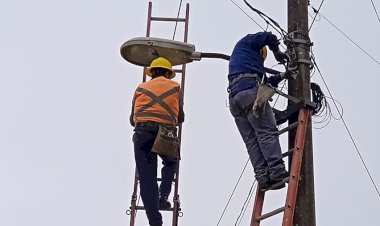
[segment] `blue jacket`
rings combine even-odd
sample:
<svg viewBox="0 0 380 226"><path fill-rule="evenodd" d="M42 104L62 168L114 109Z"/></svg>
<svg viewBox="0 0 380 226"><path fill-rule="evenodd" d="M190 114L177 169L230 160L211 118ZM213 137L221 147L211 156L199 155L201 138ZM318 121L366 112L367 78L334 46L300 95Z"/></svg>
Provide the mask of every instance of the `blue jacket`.
<svg viewBox="0 0 380 226"><path fill-rule="evenodd" d="M254 34L249 34L244 37L237 42L234 48L230 58L229 65L229 71L228 78L230 82L236 77L240 74L245 73L259 74L261 76L265 75L264 66L264 61L261 55L260 51L264 46L268 45L271 50L278 50L279 43L276 36L269 32L259 32ZM241 79L228 89L230 94L228 95L231 97L244 90L250 89L256 85L256 80L253 78L245 78Z"/></svg>

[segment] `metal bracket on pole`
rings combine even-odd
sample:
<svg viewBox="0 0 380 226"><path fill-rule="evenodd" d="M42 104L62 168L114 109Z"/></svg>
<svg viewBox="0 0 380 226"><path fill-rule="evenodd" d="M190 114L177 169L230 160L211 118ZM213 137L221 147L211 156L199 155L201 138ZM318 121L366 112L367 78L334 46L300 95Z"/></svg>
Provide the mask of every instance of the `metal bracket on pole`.
<svg viewBox="0 0 380 226"><path fill-rule="evenodd" d="M313 46L313 44L310 39L308 35L300 31L295 31L290 33L286 36L285 37L284 42L289 48L289 44L290 46L294 46L294 44L302 44L310 46Z"/></svg>
<svg viewBox="0 0 380 226"><path fill-rule="evenodd" d="M303 32L299 31L294 31L285 36L284 41L288 48L287 52L291 58L288 69L292 71L297 71L299 62L300 63L309 65L309 69L311 70L314 66L312 61L310 60L310 56L306 59L305 56L301 57L297 49L297 47L303 46L307 46L308 48L313 45L308 35Z"/></svg>
<svg viewBox="0 0 380 226"><path fill-rule="evenodd" d="M311 60L307 59L298 59L298 62L301 63L312 65L313 64Z"/></svg>
<svg viewBox="0 0 380 226"><path fill-rule="evenodd" d="M313 46L313 43L309 41L311 40L297 38L291 38L291 41L294 43L304 44L306 45Z"/></svg>

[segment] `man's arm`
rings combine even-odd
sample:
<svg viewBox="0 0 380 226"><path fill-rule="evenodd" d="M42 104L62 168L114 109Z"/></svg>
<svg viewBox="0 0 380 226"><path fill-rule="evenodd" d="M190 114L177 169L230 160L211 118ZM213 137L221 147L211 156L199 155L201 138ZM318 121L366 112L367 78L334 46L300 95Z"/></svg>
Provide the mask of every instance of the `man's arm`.
<svg viewBox="0 0 380 226"><path fill-rule="evenodd" d="M184 116L185 118L184 114L183 105L184 105L183 100L183 95L182 88L179 92L179 107L178 120L178 124L180 124L184 122Z"/></svg>
<svg viewBox="0 0 380 226"><path fill-rule="evenodd" d="M260 49L267 45L272 52L273 52L275 59L279 62L283 64L287 61L289 57L284 53L280 51L279 47L280 43L276 35L275 35L270 32L262 31L264 32L259 32L253 35L252 38L252 44L254 49Z"/></svg>
<svg viewBox="0 0 380 226"><path fill-rule="evenodd" d="M271 51L275 51L279 50L279 47L278 47L280 43L275 35L270 32L264 31L262 32L256 32L258 33L248 35L249 38L253 49L257 50L257 51L261 50L264 46L268 46Z"/></svg>
<svg viewBox="0 0 380 226"><path fill-rule="evenodd" d="M285 79L295 78L292 76L294 75L293 73L289 71L284 71L286 72L282 72L278 74L271 76L268 78L268 83L274 87L278 87L279 83Z"/></svg>
<svg viewBox="0 0 380 226"><path fill-rule="evenodd" d="M135 99L135 95L134 95L132 103L130 118L129 118L131 126L135 127L134 116L134 111Z"/></svg>

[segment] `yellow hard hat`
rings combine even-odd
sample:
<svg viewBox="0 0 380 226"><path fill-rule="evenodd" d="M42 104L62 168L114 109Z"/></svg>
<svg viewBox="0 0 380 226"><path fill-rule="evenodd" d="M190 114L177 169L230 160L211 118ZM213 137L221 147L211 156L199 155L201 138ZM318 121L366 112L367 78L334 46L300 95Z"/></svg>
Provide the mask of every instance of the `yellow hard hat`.
<svg viewBox="0 0 380 226"><path fill-rule="evenodd" d="M264 46L261 50L260 52L264 61L266 60L267 56L267 48Z"/></svg>
<svg viewBox="0 0 380 226"><path fill-rule="evenodd" d="M145 70L146 75L151 76L151 69L156 68L162 68L167 69L172 72L171 73L169 77L169 79L171 79L175 77L175 72L173 70L171 63L166 59L162 57L159 57L157 58L151 62L150 67Z"/></svg>

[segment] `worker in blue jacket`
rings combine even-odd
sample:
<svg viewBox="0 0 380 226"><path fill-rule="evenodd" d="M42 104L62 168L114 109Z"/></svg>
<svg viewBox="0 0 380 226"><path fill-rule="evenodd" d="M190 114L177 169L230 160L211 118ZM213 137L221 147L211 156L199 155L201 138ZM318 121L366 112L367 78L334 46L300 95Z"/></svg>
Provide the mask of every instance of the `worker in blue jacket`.
<svg viewBox="0 0 380 226"><path fill-rule="evenodd" d="M267 188L273 184L281 181L289 176L282 159L282 154L279 139L279 135L272 108L268 103L264 105L264 108L258 117L255 117L252 110L257 94L260 82L265 78L264 63L267 53L266 45L273 53L275 58L278 62L283 63L288 60L287 55L279 50L279 42L276 36L269 32L260 32L253 34L248 34L237 42L230 57L228 78L229 82L228 90L230 110L248 151L249 157L254 169L255 176L261 189ZM266 81L272 85L277 87L279 82L286 78L285 73L269 77ZM285 187L282 185L276 189Z"/></svg>

